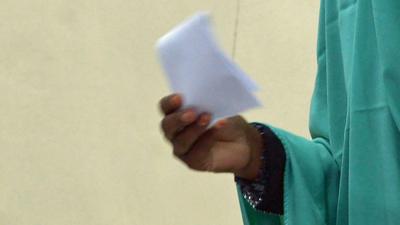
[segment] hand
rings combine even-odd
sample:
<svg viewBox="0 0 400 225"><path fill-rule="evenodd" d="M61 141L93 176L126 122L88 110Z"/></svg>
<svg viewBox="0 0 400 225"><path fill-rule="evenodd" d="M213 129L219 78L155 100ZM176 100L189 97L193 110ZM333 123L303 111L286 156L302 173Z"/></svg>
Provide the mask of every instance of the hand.
<svg viewBox="0 0 400 225"><path fill-rule="evenodd" d="M230 172L240 177L251 180L256 178L261 164L260 158L262 147L262 140L257 130L247 123L243 117L239 116L232 117L218 121L211 129L206 129L211 120L211 115L207 113L196 114L195 109L179 109L182 105L182 97L176 93L162 98L159 103L164 116L161 123L162 130L165 136L173 146L173 154L188 166L189 168L200 171L221 172Z"/></svg>

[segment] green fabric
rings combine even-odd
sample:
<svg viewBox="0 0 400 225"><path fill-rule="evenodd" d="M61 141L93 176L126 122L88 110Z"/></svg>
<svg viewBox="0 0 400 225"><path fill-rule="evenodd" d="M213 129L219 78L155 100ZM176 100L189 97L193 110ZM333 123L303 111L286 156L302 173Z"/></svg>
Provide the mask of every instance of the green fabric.
<svg viewBox="0 0 400 225"><path fill-rule="evenodd" d="M244 224L249 225L267 225L271 224L300 225L373 225L382 224L389 225L400 224L400 0L322 0L321 4L318 43L318 70L310 113L310 132L313 140L309 140L271 126L272 130L281 140L285 148L287 160L284 181L284 213L281 222L277 216L256 211L245 201L238 189L238 193Z"/></svg>

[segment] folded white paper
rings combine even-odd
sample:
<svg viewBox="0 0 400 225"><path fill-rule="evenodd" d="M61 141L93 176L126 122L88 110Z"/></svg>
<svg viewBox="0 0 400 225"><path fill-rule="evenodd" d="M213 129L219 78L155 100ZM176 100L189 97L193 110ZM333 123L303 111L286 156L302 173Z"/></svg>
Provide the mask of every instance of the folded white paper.
<svg viewBox="0 0 400 225"><path fill-rule="evenodd" d="M156 46L161 63L166 73L172 92L183 94L183 108L194 107L198 113L207 112L211 113L213 118L211 124L214 124L217 120L235 115L241 112L261 105L252 92L256 91L258 88L255 82L248 77L231 59L227 57L219 47L212 31L208 13L200 12L195 15L176 27L159 39Z"/></svg>

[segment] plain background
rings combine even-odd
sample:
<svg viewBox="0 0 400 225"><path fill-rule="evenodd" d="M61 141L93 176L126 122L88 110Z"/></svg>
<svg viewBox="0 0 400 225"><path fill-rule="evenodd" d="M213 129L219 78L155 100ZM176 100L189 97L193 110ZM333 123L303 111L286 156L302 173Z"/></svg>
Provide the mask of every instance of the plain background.
<svg viewBox="0 0 400 225"><path fill-rule="evenodd" d="M210 174L193 172L172 157L171 148L160 133L159 124L161 117L156 102L170 92L154 53L154 42L172 27L198 10L211 10L219 39L226 52L232 53L235 21L238 17L238 25L235 60L263 89L258 95L265 107L244 113L247 120L266 122L308 137L308 113L316 69L316 38L319 4L317 0L290 1L286 0L200 0L0 0L0 224L9 225L234 225L242 224L233 176L229 174Z"/></svg>

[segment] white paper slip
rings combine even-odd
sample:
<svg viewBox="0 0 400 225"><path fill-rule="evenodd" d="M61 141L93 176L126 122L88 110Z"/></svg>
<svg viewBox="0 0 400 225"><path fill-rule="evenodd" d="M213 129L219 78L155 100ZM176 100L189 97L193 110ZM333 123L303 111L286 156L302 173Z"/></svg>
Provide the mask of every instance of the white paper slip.
<svg viewBox="0 0 400 225"><path fill-rule="evenodd" d="M166 73L171 88L173 92L181 93L184 99L183 104L183 108L194 107L199 113L208 112L212 114L213 119L211 125L220 119L236 115L241 112L261 105L252 92L256 91L258 88L255 82L242 71L230 58L226 56L218 45L213 33L210 23L209 13L201 12L196 14L170 31L158 40L156 47L162 65Z"/></svg>

